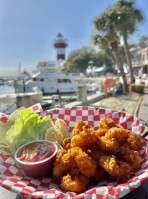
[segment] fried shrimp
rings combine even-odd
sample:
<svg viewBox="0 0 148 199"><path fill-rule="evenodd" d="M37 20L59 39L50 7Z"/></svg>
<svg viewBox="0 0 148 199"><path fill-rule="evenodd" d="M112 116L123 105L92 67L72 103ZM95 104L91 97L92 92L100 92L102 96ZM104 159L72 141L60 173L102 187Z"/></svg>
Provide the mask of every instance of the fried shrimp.
<svg viewBox="0 0 148 199"><path fill-rule="evenodd" d="M101 150L100 149L98 145L93 145L95 146L89 147L86 151L86 152L91 158L97 162L98 162L101 156L106 155L107 155L107 153Z"/></svg>
<svg viewBox="0 0 148 199"><path fill-rule="evenodd" d="M131 168L129 164L118 160L117 159L115 156L111 155L105 155L101 157L99 161L99 165L105 169L110 175L116 177L117 180L120 181L124 182L125 181L131 176Z"/></svg>
<svg viewBox="0 0 148 199"><path fill-rule="evenodd" d="M102 137L97 139L97 143L101 150L106 152L114 154L118 152L119 150L119 143L115 138L107 139L106 136L102 136Z"/></svg>
<svg viewBox="0 0 148 199"><path fill-rule="evenodd" d="M119 167L119 174L116 176L115 176L117 180L117 181L124 182L125 182L130 178L131 174L131 168L129 164L128 163L117 160L117 163Z"/></svg>
<svg viewBox="0 0 148 199"><path fill-rule="evenodd" d="M98 166L96 171L95 176L91 176L91 179L97 181L103 180L107 178L108 174L106 170L103 168L99 166Z"/></svg>
<svg viewBox="0 0 148 199"><path fill-rule="evenodd" d="M75 156L75 160L82 174L83 174L88 177L93 176L95 175L97 168L97 163L95 161L79 148L78 151L79 149L79 153ZM77 150L77 148L74 149Z"/></svg>
<svg viewBox="0 0 148 199"><path fill-rule="evenodd" d="M142 140L139 136L138 134L134 133L129 130L127 131L126 132L128 137L126 143L129 147L129 148L133 150L138 151L142 148L142 144L143 144Z"/></svg>
<svg viewBox="0 0 148 199"><path fill-rule="evenodd" d="M101 120L100 118L99 128L102 129L109 129L113 127L115 127L115 122L114 121L110 119L102 118Z"/></svg>
<svg viewBox="0 0 148 199"><path fill-rule="evenodd" d="M132 150L130 149L126 146L120 146L120 149L117 155L117 158L122 161L129 163L129 164L131 168L131 170L133 170L139 167L140 166L141 158L140 153L137 151Z"/></svg>
<svg viewBox="0 0 148 199"><path fill-rule="evenodd" d="M83 128L85 129L79 134L72 137L71 142L72 147L79 147L84 150L88 148L88 147L93 145L96 144L97 140L95 135L93 134L93 130L91 129L87 129Z"/></svg>
<svg viewBox="0 0 148 199"><path fill-rule="evenodd" d="M124 142L127 138L128 137L126 133L126 131L123 127L119 128L118 127L114 127L110 129L109 129L105 135L106 139L110 139L109 140L113 138L115 138L119 143Z"/></svg>
<svg viewBox="0 0 148 199"><path fill-rule="evenodd" d="M65 138L62 143L62 147L66 150L70 149L72 147L71 144L71 137L67 137L69 138Z"/></svg>
<svg viewBox="0 0 148 199"><path fill-rule="evenodd" d="M97 167L97 163L90 157L86 153L82 151L82 149L78 147L75 147L68 150L69 151L61 150L60 152L56 157L54 164L53 170L53 174L56 178L60 178L61 177L68 171L72 168L74 168L78 167L81 173L88 177L95 175L96 169Z"/></svg>
<svg viewBox="0 0 148 199"><path fill-rule="evenodd" d="M107 129L103 129L99 128L99 129L93 132L96 136L100 137L105 136L105 135L107 131Z"/></svg>
<svg viewBox="0 0 148 199"><path fill-rule="evenodd" d="M86 122L80 121L76 122L75 127L72 132L73 136L68 138L65 138L62 143L63 148L56 156L53 166L53 174L56 178L61 180L60 188L65 191L70 191L78 193L85 191L88 187L89 183L106 179L110 175L116 178L116 180L120 182L124 182L129 179L131 175L131 171L133 171L139 167L141 162L141 157L139 151L142 147L144 141L136 134L118 125L115 125L114 121L110 119L102 118L99 124L99 129L95 131Z"/></svg>
<svg viewBox="0 0 148 199"><path fill-rule="evenodd" d="M79 193L85 191L88 187L89 182L89 178L83 175L82 174L73 176L68 173L66 176L62 177L61 183L60 185L61 189L66 190L64 191L69 191Z"/></svg>
<svg viewBox="0 0 148 199"><path fill-rule="evenodd" d="M89 129L92 127L85 122L83 121L77 121L75 125L75 127L72 132L73 136L80 134L82 132L85 126L85 129Z"/></svg>
<svg viewBox="0 0 148 199"><path fill-rule="evenodd" d="M119 168L117 164L115 156L111 155L105 155L101 157L99 161L99 165L105 169L109 174L113 176L117 176L119 173Z"/></svg>
<svg viewBox="0 0 148 199"><path fill-rule="evenodd" d="M69 153L67 153L67 151L63 149L57 154L57 155L54 162L53 169L53 175L58 179L62 177L65 173L66 172L71 168L74 163L74 157Z"/></svg>

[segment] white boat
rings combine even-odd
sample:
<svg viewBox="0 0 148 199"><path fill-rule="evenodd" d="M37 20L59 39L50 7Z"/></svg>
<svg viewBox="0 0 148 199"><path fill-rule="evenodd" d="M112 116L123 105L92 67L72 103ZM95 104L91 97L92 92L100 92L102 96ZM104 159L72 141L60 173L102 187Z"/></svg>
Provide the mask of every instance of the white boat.
<svg viewBox="0 0 148 199"><path fill-rule="evenodd" d="M29 80L25 82L18 83L18 91L19 93L26 92L33 92L36 90L42 91L44 95L45 94L59 94L70 93L74 93L78 90L78 86L73 77L61 72L54 70L56 71L52 71L48 72L47 71L39 72L38 73L33 75L31 80Z"/></svg>

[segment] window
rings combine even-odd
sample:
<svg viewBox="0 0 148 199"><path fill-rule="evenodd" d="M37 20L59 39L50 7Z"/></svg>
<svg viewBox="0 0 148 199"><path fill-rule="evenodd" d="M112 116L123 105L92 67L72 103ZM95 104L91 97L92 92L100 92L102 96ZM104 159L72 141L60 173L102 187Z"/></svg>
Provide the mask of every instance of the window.
<svg viewBox="0 0 148 199"><path fill-rule="evenodd" d="M63 79L63 82L66 83L67 83L67 79Z"/></svg>
<svg viewBox="0 0 148 199"><path fill-rule="evenodd" d="M58 83L62 83L64 81L62 79L58 79Z"/></svg>
<svg viewBox="0 0 148 199"><path fill-rule="evenodd" d="M58 79L58 83L71 83L71 80L69 79Z"/></svg>
<svg viewBox="0 0 148 199"><path fill-rule="evenodd" d="M40 78L40 81L44 81L44 79L42 78Z"/></svg>

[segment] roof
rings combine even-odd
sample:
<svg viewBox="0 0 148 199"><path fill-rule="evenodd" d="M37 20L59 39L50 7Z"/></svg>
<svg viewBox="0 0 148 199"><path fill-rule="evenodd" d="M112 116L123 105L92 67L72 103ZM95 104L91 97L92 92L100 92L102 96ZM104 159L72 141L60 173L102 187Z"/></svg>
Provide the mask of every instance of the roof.
<svg viewBox="0 0 148 199"><path fill-rule="evenodd" d="M111 72L112 70L112 68L104 65L101 67L96 68L94 72Z"/></svg>
<svg viewBox="0 0 148 199"><path fill-rule="evenodd" d="M46 61L48 62L45 61L43 62L39 62L37 66L39 67L40 66L50 66L51 67L56 66L56 62L54 61Z"/></svg>
<svg viewBox="0 0 148 199"><path fill-rule="evenodd" d="M148 51L148 46L136 52L136 54L140 54L146 51Z"/></svg>
<svg viewBox="0 0 148 199"><path fill-rule="evenodd" d="M95 72L99 72L104 71L104 66L100 67L99 67L95 69Z"/></svg>

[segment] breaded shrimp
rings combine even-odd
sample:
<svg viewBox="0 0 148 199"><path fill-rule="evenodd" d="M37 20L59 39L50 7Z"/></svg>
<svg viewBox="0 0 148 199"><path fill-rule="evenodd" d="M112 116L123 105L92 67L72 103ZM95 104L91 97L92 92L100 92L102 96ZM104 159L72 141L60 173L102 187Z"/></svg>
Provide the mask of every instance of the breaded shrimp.
<svg viewBox="0 0 148 199"><path fill-rule="evenodd" d="M122 127L120 128L116 127L112 127L114 128L110 128L105 135L106 139L110 139L109 140L113 138L115 138L119 143L124 142L127 138L128 136L125 129Z"/></svg>
<svg viewBox="0 0 148 199"><path fill-rule="evenodd" d="M98 145L102 151L114 154L118 152L119 150L119 143L115 138L107 139L106 136L103 136L99 138L98 136L97 143Z"/></svg>
<svg viewBox="0 0 148 199"><path fill-rule="evenodd" d="M99 128L99 129L93 132L96 136L100 137L105 136L105 135L107 131L107 129L103 129Z"/></svg>
<svg viewBox="0 0 148 199"><path fill-rule="evenodd" d="M94 146L89 147L85 152L94 160L97 162L98 162L101 156L105 155L109 154L108 153L101 150L98 145L94 145Z"/></svg>
<svg viewBox="0 0 148 199"><path fill-rule="evenodd" d="M96 171L95 176L91 176L91 179L94 181L98 181L105 180L109 175L105 169L99 166L98 166Z"/></svg>
<svg viewBox="0 0 148 199"><path fill-rule="evenodd" d="M75 123L75 127L72 132L73 136L80 134L83 130L84 126L86 128L84 129L89 129L92 127L85 122L83 121L78 121Z"/></svg>
<svg viewBox="0 0 148 199"><path fill-rule="evenodd" d="M86 153L82 151L82 149L76 147L72 149L77 150L79 151L77 155L75 156L75 160L82 174L88 177L93 176L94 176L97 170L97 163L90 157Z"/></svg>
<svg viewBox="0 0 148 199"><path fill-rule="evenodd" d="M133 170L139 167L140 166L141 158L140 153L137 151L136 151L129 149L126 145L124 146L120 146L120 149L118 153L117 154L117 158L122 161L129 163L129 164L131 168L131 170Z"/></svg>
<svg viewBox="0 0 148 199"><path fill-rule="evenodd" d="M127 138L126 144L128 145L130 149L137 151L138 151L142 148L143 142L141 138L140 138L138 134L131 132L133 131L127 130L129 131L126 131L128 137Z"/></svg>
<svg viewBox="0 0 148 199"><path fill-rule="evenodd" d="M125 182L131 175L131 168L129 164L118 160L117 159L115 156L111 155L105 155L101 157L99 161L99 165L105 169L109 174L115 177L119 181Z"/></svg>
<svg viewBox="0 0 148 199"><path fill-rule="evenodd" d="M129 164L128 163L117 160L117 163L119 167L119 174L116 176L115 176L117 180L117 181L124 182L125 182L130 178L131 174L131 168Z"/></svg>
<svg viewBox="0 0 148 199"><path fill-rule="evenodd" d="M69 191L79 193L85 191L88 187L89 182L89 178L83 175L82 174L73 176L68 173L67 175L62 178L60 186L62 190L67 191Z"/></svg>
<svg viewBox="0 0 148 199"><path fill-rule="evenodd" d="M71 144L71 137L67 137L69 138L65 138L62 143L62 147L66 150L70 149L72 147Z"/></svg>
<svg viewBox="0 0 148 199"><path fill-rule="evenodd" d="M93 130L91 129L84 129L81 133L72 137L71 142L72 147L79 147L84 150L85 150L89 147L92 146L97 143L97 141L96 137L93 133Z"/></svg>
<svg viewBox="0 0 148 199"><path fill-rule="evenodd" d="M102 118L101 120L100 118L99 128L104 129L109 129L113 127L115 127L115 122L114 121L110 119Z"/></svg>
<svg viewBox="0 0 148 199"><path fill-rule="evenodd" d="M110 175L115 176L119 175L119 165L118 167L117 162L115 156L111 155L104 155L103 157L102 155L99 161L99 165L105 169Z"/></svg>
<svg viewBox="0 0 148 199"><path fill-rule="evenodd" d="M61 177L72 168L74 167L78 167L81 173L88 177L95 175L96 170L97 166L97 163L90 157L86 153L82 151L82 149L78 147L74 147L65 152L64 148L56 157L54 164L53 170L53 174L56 178L60 178Z"/></svg>
<svg viewBox="0 0 148 199"><path fill-rule="evenodd" d="M67 151L63 149L57 154L57 155L54 162L53 169L53 175L58 179L62 177L65 173L66 172L71 168L75 161L73 156L69 153L67 153Z"/></svg>

